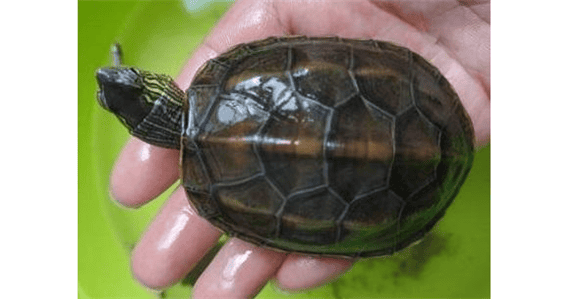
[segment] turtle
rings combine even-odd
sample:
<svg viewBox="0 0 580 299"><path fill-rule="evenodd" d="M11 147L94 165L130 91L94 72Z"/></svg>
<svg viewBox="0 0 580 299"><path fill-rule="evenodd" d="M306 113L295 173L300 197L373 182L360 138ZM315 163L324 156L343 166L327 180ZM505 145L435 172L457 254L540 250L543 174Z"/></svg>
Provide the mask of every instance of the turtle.
<svg viewBox="0 0 580 299"><path fill-rule="evenodd" d="M198 214L229 235L259 246L281 251L332 257L366 257L391 255L421 240L443 216L462 186L472 166L475 140L472 123L456 92L437 68L413 51L386 41L325 37L286 36L268 38L238 45L205 63L196 74L186 92L178 88L171 77L120 64L120 46L115 47L114 66L99 68L96 73L99 88L97 99L101 106L116 115L133 136L153 145L180 150L181 183L190 202Z"/></svg>

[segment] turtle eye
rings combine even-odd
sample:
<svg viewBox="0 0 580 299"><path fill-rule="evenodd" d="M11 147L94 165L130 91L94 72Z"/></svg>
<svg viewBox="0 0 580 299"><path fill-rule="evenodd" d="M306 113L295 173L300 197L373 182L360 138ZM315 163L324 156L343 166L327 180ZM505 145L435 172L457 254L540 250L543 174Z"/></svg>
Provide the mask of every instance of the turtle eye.
<svg viewBox="0 0 580 299"><path fill-rule="evenodd" d="M145 85L140 71L133 68L114 67L112 68L102 68L97 71L97 79L99 83L100 90L98 93L98 100L101 105L121 118L124 124L131 128L135 128L151 110L152 106L145 98L147 93Z"/></svg>
<svg viewBox="0 0 580 299"><path fill-rule="evenodd" d="M116 68L117 72L117 76L116 80L119 85L125 88L131 88L141 90L144 86L142 76L138 69L132 68Z"/></svg>

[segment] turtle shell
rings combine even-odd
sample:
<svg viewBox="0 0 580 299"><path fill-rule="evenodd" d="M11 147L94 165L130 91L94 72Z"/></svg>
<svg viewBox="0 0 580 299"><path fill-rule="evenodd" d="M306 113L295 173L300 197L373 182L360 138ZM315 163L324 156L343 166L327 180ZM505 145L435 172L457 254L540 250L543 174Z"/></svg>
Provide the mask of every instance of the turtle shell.
<svg viewBox="0 0 580 299"><path fill-rule="evenodd" d="M217 58L210 60L200 69L187 92L184 114L182 145L182 166L183 184L190 200L200 215L229 234L258 245L287 251L336 256L366 256L389 255L422 238L444 214L461 187L472 165L474 146L474 134L471 121L450 84L437 69L417 54L387 42L330 38L286 37L267 39L237 46Z"/></svg>

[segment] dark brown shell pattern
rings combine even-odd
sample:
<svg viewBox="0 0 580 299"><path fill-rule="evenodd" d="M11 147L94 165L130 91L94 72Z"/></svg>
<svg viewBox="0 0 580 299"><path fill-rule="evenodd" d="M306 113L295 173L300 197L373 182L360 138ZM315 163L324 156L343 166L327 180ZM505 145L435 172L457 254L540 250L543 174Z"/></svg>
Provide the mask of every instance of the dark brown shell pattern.
<svg viewBox="0 0 580 299"><path fill-rule="evenodd" d="M255 244L280 250L320 255L358 257L388 255L404 248L422 238L444 214L458 192L471 168L474 149L474 135L471 122L452 87L436 68L414 52L387 42L332 38L286 37L267 39L237 46L220 56L207 62L197 74L187 92L182 143L182 182L189 198L200 215L231 235Z"/></svg>

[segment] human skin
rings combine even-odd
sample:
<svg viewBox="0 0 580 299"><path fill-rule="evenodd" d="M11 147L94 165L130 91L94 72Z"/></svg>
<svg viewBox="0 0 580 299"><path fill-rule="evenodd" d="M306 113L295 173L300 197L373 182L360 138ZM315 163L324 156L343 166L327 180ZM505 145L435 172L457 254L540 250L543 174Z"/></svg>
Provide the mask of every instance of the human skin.
<svg viewBox="0 0 580 299"><path fill-rule="evenodd" d="M438 68L456 90L474 125L477 147L488 143L490 128L490 22L488 1L431 1L386 2L382 1L289 1L240 0L236 2L220 21L187 63L175 81L181 89L187 89L198 68L206 61L219 55L234 45L268 37L288 35L333 36L390 41L409 48L424 57ZM273 280L281 289L293 291L315 287L331 281L349 269L356 260L315 257L274 251L258 247L232 237L222 248L196 283L193 292L194 298L246 298L255 295L269 280ZM197 214L186 197L184 190L180 187L172 194L132 252L132 270L135 278L148 288L163 289L181 280L217 241L222 233ZM151 146L133 137L122 151L114 167L111 178L111 189L114 199L124 206L137 208L155 198L179 179L179 151Z"/></svg>

